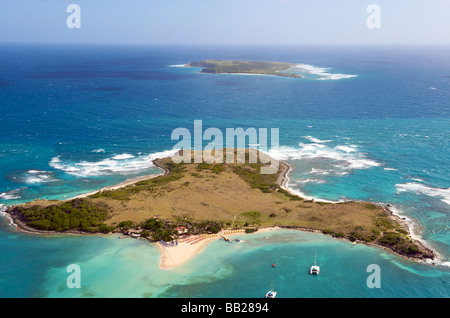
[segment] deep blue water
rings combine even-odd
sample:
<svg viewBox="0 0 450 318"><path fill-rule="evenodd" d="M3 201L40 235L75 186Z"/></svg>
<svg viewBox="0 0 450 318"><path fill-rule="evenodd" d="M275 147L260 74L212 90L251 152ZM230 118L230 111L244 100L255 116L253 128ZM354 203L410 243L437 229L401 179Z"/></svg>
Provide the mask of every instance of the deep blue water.
<svg viewBox="0 0 450 318"><path fill-rule="evenodd" d="M450 47L227 47L87 46L23 45L0 46L0 204L9 205L40 198L61 199L117 183L131 177L158 172L150 163L151 157L167 153L177 143L170 138L174 128L184 127L192 131L194 120L203 120L203 128L280 128L280 149L271 149L271 154L291 163L295 168L291 175L290 188L307 196L334 201L345 199L367 200L392 204L399 213L411 219L415 232L442 255L441 263L448 264L450 252L449 224L450 198ZM0 229L0 271L9 274L11 264L26 269L1 277L0 296L71 296L63 289L50 290L56 279L54 274L75 256L93 271L110 256L98 259L93 255L104 255L106 250L134 249L100 237L90 238L63 237L44 239L10 232L10 227L5 223ZM448 297L448 266L417 265L358 246L357 254L362 264L378 262L391 273L388 280L394 285L401 282L399 291L384 287L380 293L366 290L368 297L388 296L409 297ZM197 296L212 296L219 285L234 297L253 297L251 283L248 289L230 287L242 280L244 273L226 270L251 258L263 258L265 248L256 244L255 248L212 265L211 273L225 271L226 275L202 276L201 284L188 279L200 275L194 269L179 274L178 279L184 282L181 287L172 286L160 295L174 297L199 289ZM312 65L315 74L304 73L305 79L262 76L199 74L198 69L178 66L207 58L273 61L279 61ZM361 288L352 288L367 275L364 267L361 275L336 289L297 292L280 283L280 297L311 297L323 295L334 297L361 297ZM296 239L274 239L280 256L296 258L288 253ZM348 245L336 245L337 255L347 255L334 271L339 272L355 259L348 256ZM317 245L335 244L322 236L315 236L312 243L296 242L301 250ZM106 287L80 296L121 296L120 292L111 295ZM256 269L245 274L247 278L266 276L265 269ZM279 277L288 277L299 272L290 268ZM136 295L156 296L143 287ZM120 275L125 270L118 265L110 274ZM60 254L70 244L70 256ZM328 249L322 260L333 259ZM157 250L145 245L149 251L157 256ZM86 243L93 251L86 251Z"/></svg>

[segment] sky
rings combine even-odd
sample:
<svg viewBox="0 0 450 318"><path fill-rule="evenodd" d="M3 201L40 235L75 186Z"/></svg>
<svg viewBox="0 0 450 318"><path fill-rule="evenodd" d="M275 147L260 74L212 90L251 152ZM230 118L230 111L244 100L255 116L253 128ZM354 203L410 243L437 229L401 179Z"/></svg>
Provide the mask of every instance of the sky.
<svg viewBox="0 0 450 318"><path fill-rule="evenodd" d="M290 45L315 44L450 44L450 0L445 0L0 0L0 42L65 43L116 43L151 44L286 44ZM66 21L73 12L65 11L70 4L77 4L80 9L80 28L69 28ZM373 4L377 6L377 11L368 11L368 7Z"/></svg>

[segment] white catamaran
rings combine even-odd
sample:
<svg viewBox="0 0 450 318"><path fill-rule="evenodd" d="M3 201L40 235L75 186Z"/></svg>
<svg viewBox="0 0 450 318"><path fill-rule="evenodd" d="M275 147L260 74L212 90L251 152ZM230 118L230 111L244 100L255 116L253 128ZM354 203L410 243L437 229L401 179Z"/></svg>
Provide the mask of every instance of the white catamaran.
<svg viewBox="0 0 450 318"><path fill-rule="evenodd" d="M317 266L316 261L316 250L315 252L315 262L313 266L311 266L310 270L310 274L313 275L319 275L320 269L320 268L321 267Z"/></svg>

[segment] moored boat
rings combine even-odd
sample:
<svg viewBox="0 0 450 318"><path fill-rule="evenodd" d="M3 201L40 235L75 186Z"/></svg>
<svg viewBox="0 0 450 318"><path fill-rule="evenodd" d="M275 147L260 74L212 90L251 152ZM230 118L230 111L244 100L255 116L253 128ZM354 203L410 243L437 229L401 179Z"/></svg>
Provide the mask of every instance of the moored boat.
<svg viewBox="0 0 450 318"><path fill-rule="evenodd" d="M275 298L277 293L276 291L271 290L266 293L265 298Z"/></svg>

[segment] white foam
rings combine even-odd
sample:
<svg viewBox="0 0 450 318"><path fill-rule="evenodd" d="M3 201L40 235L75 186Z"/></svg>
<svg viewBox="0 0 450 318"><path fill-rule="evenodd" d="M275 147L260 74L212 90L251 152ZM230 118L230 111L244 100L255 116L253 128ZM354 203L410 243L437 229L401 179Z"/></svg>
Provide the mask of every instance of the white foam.
<svg viewBox="0 0 450 318"><path fill-rule="evenodd" d="M143 155L136 156L128 154L124 154L118 155L98 161L93 162L85 161L75 162L65 161L63 162L59 156L53 158L49 163L50 166L54 168L65 172L68 174L79 177L90 177L106 175L122 174L123 175L136 173L153 167L152 160L159 158L173 156L177 150L170 150L166 151Z"/></svg>
<svg viewBox="0 0 450 318"><path fill-rule="evenodd" d="M38 170L29 170L28 173L33 174L35 174L43 172L44 171Z"/></svg>
<svg viewBox="0 0 450 318"><path fill-rule="evenodd" d="M345 74L335 73L331 73L329 72L330 68L322 68L307 64L299 64L295 66L295 68L304 73L318 76L317 80L336 80L357 77L358 75Z"/></svg>
<svg viewBox="0 0 450 318"><path fill-rule="evenodd" d="M50 162L51 163L59 163L61 162L60 157L61 156L55 156L57 157L53 157Z"/></svg>
<svg viewBox="0 0 450 318"><path fill-rule="evenodd" d="M29 170L23 175L18 177L17 179L21 182L29 184L43 183L46 182L53 182L57 180L52 176L53 174L52 172L40 170Z"/></svg>
<svg viewBox="0 0 450 318"><path fill-rule="evenodd" d="M323 175L329 175L330 173L329 171L321 169L312 168L310 172L309 172L310 174Z"/></svg>
<svg viewBox="0 0 450 318"><path fill-rule="evenodd" d="M304 138L305 138L312 142L313 143L327 143L333 141L331 140L321 140L312 136L304 136Z"/></svg>
<svg viewBox="0 0 450 318"><path fill-rule="evenodd" d="M321 184L326 183L326 181L319 179L314 179L306 178L308 179L298 180L298 182L303 184L308 183L314 183ZM295 185L291 183L289 186L293 186Z"/></svg>
<svg viewBox="0 0 450 318"><path fill-rule="evenodd" d="M338 145L340 146L336 146L335 149L338 150L343 151L348 153L349 152L355 152L356 150L356 146L354 145L347 146L345 145Z"/></svg>
<svg viewBox="0 0 450 318"><path fill-rule="evenodd" d="M450 262L443 261L442 256L435 250L433 248L428 242L424 240L421 234L422 232L422 228L420 224L415 220L408 216L404 214L404 212L398 208L390 204L389 210L396 216L402 219L404 223L408 226L408 228L411 238L412 238L422 243L426 247L434 251L437 256L437 259L428 259L424 262L435 265L450 266ZM386 204L381 204L384 206Z"/></svg>
<svg viewBox="0 0 450 318"><path fill-rule="evenodd" d="M265 153L275 159L283 161L292 160L309 160L315 162L320 162L321 166L312 167L308 174L313 177L299 180L300 184L313 183L323 183L327 182L320 177L332 176L343 176L348 174L355 169L366 169L382 165L376 161L365 157L365 154L357 152L357 146L351 145L341 145L334 147L324 144L330 142L329 140L320 140L311 136L307 136L310 141L317 142L308 144L300 143L298 148L294 147L281 146L277 148L272 148ZM342 199L338 201L334 201L324 200L319 198L309 197L299 190L291 188L293 185L289 183L289 177L288 175L286 190L305 198L313 199L318 201L329 202L344 202L348 200ZM316 141L322 141L319 143Z"/></svg>
<svg viewBox="0 0 450 318"><path fill-rule="evenodd" d="M292 170L292 167L289 167L289 169L287 173L286 174L286 180L285 184L281 186L284 189L292 194L297 195L303 198L308 200L312 200L312 199L319 202L326 202L330 203L337 202L341 202L344 200L336 201L331 201L313 197L309 196L298 190L291 187L290 181L290 177L289 175Z"/></svg>
<svg viewBox="0 0 450 318"><path fill-rule="evenodd" d="M410 191L419 194L440 198L441 201L449 205L450 205L450 188L438 188L419 183L413 182L409 182L411 183L396 184L396 189L400 192Z"/></svg>
<svg viewBox="0 0 450 318"><path fill-rule="evenodd" d="M112 159L117 160L130 159L135 157L136 156L129 154L125 153L123 154L117 155L112 157Z"/></svg>
<svg viewBox="0 0 450 318"><path fill-rule="evenodd" d="M358 153L355 145L341 145L333 148L322 143L315 143L307 144L299 143L300 148L296 148L283 146L268 151L268 155L279 160L293 160L316 159L325 159L333 161L333 167L338 167L345 170L364 169L380 166L381 163L365 157L364 153Z"/></svg>
<svg viewBox="0 0 450 318"><path fill-rule="evenodd" d="M21 198L20 194L19 196L20 190L21 189L14 189L16 190L7 191L9 192L0 193L0 199L5 200L13 200Z"/></svg>
<svg viewBox="0 0 450 318"><path fill-rule="evenodd" d="M93 153L105 153L105 149L101 148L97 149L92 150Z"/></svg>

